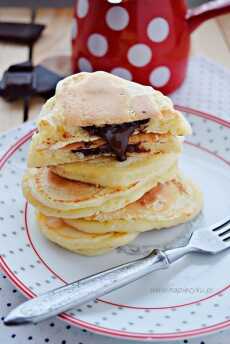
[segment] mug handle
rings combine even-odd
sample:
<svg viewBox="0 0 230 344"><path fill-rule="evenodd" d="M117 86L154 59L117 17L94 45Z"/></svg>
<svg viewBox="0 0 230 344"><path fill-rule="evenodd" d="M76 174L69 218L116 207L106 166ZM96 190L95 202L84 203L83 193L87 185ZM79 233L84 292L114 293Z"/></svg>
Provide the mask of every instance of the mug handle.
<svg viewBox="0 0 230 344"><path fill-rule="evenodd" d="M195 8L193 9L189 9L186 16L189 28L189 31L192 32L202 23L210 18L230 12L230 0L214 0L216 1L211 1Z"/></svg>

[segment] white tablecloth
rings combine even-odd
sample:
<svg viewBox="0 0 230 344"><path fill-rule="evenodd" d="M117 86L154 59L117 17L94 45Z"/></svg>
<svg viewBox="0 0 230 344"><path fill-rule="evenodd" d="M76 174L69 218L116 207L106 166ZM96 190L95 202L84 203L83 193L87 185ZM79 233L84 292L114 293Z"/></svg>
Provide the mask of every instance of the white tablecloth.
<svg viewBox="0 0 230 344"><path fill-rule="evenodd" d="M124 344L129 341L120 340L96 335L69 325L55 318L41 324L35 325L29 325L21 327L5 327L2 321L4 316L13 308L25 300L25 297L18 291L14 287L4 275L0 271L0 344L6 344L10 343L21 344L29 343L34 344L48 343L57 344ZM218 65L202 57L193 57L190 61L187 78L182 87L172 95L172 99L176 104L194 108L223 118L229 120L230 118L230 72ZM173 342L177 344L187 343L190 344L229 344L230 340L230 330L212 335L194 339L187 339ZM1 135L0 142L0 157L4 151L7 143ZM129 343L138 343L133 341Z"/></svg>

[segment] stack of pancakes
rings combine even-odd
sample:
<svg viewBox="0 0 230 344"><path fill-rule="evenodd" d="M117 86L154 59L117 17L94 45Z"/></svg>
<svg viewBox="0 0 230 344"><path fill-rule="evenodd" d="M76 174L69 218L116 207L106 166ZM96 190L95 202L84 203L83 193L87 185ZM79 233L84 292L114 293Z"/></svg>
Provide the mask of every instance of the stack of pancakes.
<svg viewBox="0 0 230 344"><path fill-rule="evenodd" d="M191 220L202 208L202 197L198 188L190 181L183 177L178 169L178 158L181 152L182 141L180 137L191 133L190 126L180 113L174 109L171 100L151 87L128 81L104 72L80 73L69 77L58 83L55 96L44 105L38 123L38 132L34 134L29 152L28 167L23 180L23 189L25 197L37 210L37 217L42 233L50 240L69 250L85 255L94 255L101 254L128 243L138 236L140 232L172 226Z"/></svg>

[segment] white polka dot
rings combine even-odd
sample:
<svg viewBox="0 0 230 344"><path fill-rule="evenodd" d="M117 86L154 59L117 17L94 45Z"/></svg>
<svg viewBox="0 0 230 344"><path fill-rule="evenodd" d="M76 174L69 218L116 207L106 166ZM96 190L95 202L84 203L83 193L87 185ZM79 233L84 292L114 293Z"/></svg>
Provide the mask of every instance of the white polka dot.
<svg viewBox="0 0 230 344"><path fill-rule="evenodd" d="M74 39L76 38L78 31L78 24L76 19L75 17L72 21L71 32L71 38Z"/></svg>
<svg viewBox="0 0 230 344"><path fill-rule="evenodd" d="M127 11L127 10L120 6L114 6L109 9L106 14L106 22L109 27L114 30L118 31L123 29L128 25L129 19L129 15Z"/></svg>
<svg viewBox="0 0 230 344"><path fill-rule="evenodd" d="M79 58L78 62L78 66L80 71L88 72L92 72L93 70L93 68L89 60L83 57L81 58Z"/></svg>
<svg viewBox="0 0 230 344"><path fill-rule="evenodd" d="M152 55L151 49L146 45L144 44L134 44L128 51L128 58L129 62L135 66L140 67L142 67L146 65L150 62Z"/></svg>
<svg viewBox="0 0 230 344"><path fill-rule="evenodd" d="M148 37L153 41L156 42L160 42L164 41L167 37L169 33L169 25L167 21L163 18L160 17L152 19L148 25L147 30Z"/></svg>
<svg viewBox="0 0 230 344"><path fill-rule="evenodd" d="M108 0L109 3L117 4L122 2L122 0Z"/></svg>
<svg viewBox="0 0 230 344"><path fill-rule="evenodd" d="M171 73L170 72L169 68L164 66L161 66L156 68L151 72L150 77L150 81L153 86L158 87L162 87L166 85L170 78Z"/></svg>
<svg viewBox="0 0 230 344"><path fill-rule="evenodd" d="M117 67L111 70L112 75L113 74L120 77L128 80L132 80L132 75L130 71L124 68L120 67Z"/></svg>
<svg viewBox="0 0 230 344"><path fill-rule="evenodd" d="M91 53L92 54L98 57L101 57L106 54L106 53L108 49L108 44L106 39L103 35L95 33L93 35L92 33L88 39L87 45L89 50Z"/></svg>
<svg viewBox="0 0 230 344"><path fill-rule="evenodd" d="M89 3L88 0L78 0L77 5L77 14L79 18L82 18L86 16L88 12L89 7Z"/></svg>

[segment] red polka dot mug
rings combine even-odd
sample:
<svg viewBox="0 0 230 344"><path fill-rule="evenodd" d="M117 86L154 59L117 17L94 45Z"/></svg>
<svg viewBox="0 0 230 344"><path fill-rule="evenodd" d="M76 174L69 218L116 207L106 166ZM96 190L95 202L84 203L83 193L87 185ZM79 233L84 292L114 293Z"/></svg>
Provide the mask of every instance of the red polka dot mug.
<svg viewBox="0 0 230 344"><path fill-rule="evenodd" d="M75 5L72 32L72 72L102 70L107 71L124 78L145 84L149 84L165 93L170 93L180 86L185 77L188 60L190 44L190 33L194 30L204 21L214 16L228 12L230 8L230 0L218 0L209 2L194 9L187 10L186 0L129 0L117 1L95 0L77 0ZM116 1L118 4L111 3Z"/></svg>

